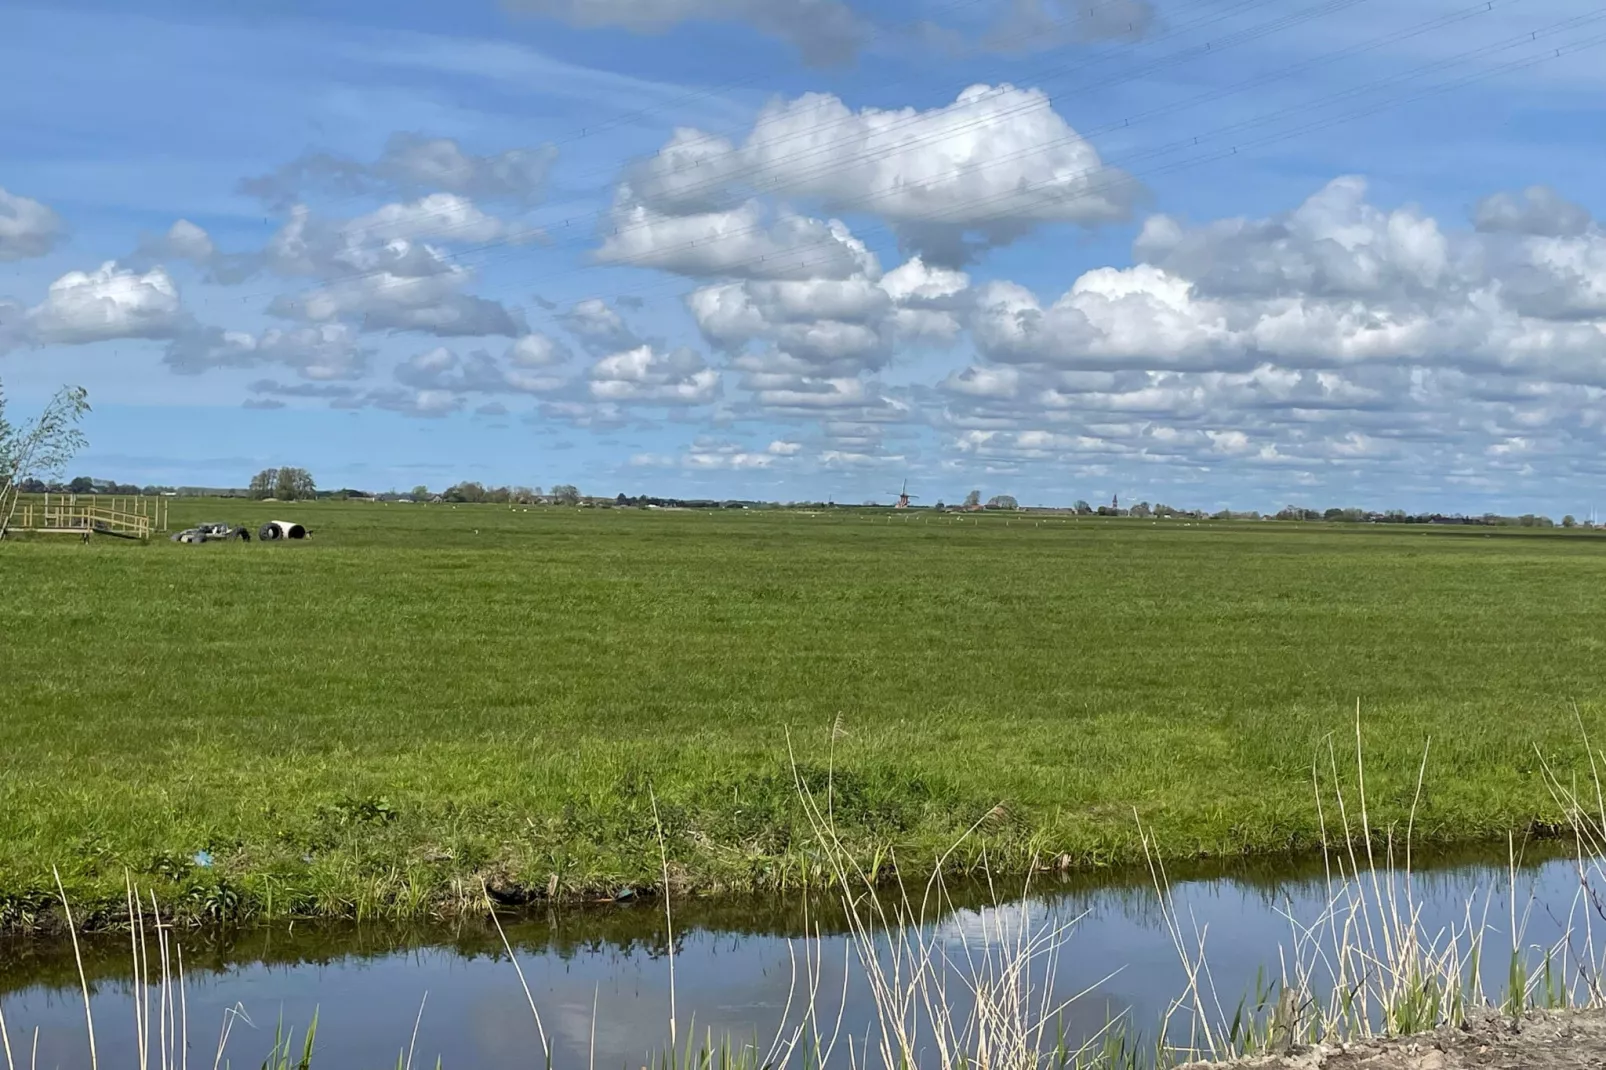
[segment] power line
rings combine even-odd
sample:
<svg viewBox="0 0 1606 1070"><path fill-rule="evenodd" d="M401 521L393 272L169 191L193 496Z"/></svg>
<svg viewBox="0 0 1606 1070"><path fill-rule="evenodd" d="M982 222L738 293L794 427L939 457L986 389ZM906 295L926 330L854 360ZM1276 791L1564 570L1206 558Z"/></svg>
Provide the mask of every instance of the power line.
<svg viewBox="0 0 1606 1070"><path fill-rule="evenodd" d="M1290 129L1237 141L1228 147L1169 164L1147 172L1152 175L1168 173L1235 155L1241 150L1274 143L1312 131L1345 122L1478 81L1523 69L1595 46L1606 40L1606 33L1555 47L1548 47L1542 52L1428 87L1414 94L1372 103L1337 116L1304 124ZM1523 45L1536 43L1542 38L1585 26L1606 17L1606 12L1598 12L1532 31L1498 44L1476 48L1380 81L1370 86L1353 87L1332 96L1328 103L1355 96L1368 89L1399 82L1474 59ZM1235 133L1261 125L1295 109L1286 108L1253 119L1225 126L1212 133L1186 141L1190 145L1229 133ZM885 223L864 227L860 233L889 229ZM667 280L677 286L684 285L684 279ZM738 272L729 270L719 274L730 276ZM807 266L800 257L798 267Z"/></svg>
<svg viewBox="0 0 1606 1070"><path fill-rule="evenodd" d="M1466 61L1520 46L1592 23L1606 17L1606 12L1596 12L1509 39L1502 43L1472 50L1369 83L1337 92L1318 101L1324 105L1396 83L1405 82ZM923 186L928 189L945 180L1027 158L1045 149L1085 139L1085 135L1079 134L998 156L973 166L956 168L920 183L911 183L879 191L861 200L852 207L859 211L875 211L865 205L887 200ZM1224 126L1209 132L1184 138L1140 152L1129 159L1146 159L1194 146L1201 142L1264 124L1309 108L1309 102L1287 107L1241 122ZM963 222L964 209L973 217L976 208L1004 203L1017 198L1024 190L1016 187L995 195L957 202L950 206L951 223ZM1036 190L1045 190L1083 180L1107 171L1110 166L1102 161L1099 166L1037 184ZM616 227L604 233L603 237L618 237L652 227L653 221ZM1172 105L1140 114L1139 121L1183 111L1197 102L1181 105ZM1129 128L1131 122L1131 118L1088 132L1095 135ZM723 232L723 238L760 233L764 228L757 226ZM772 181L770 189L758 188L757 193L771 192L793 180L789 178ZM1441 18L1429 26L1413 30L1409 37L1443 26ZM1067 200L1080 200L1093 195L1093 190L1068 194ZM1371 47L1404 39L1408 35L1390 35L1389 42L1375 41ZM1218 98L1221 93L1204 94L1205 100ZM919 222L945 222L925 216ZM1113 191L1118 186L1105 186L1103 190ZM1489 10L1493 4L1484 4L1481 10ZM1032 189L1028 182L1024 189Z"/></svg>
<svg viewBox="0 0 1606 1070"><path fill-rule="evenodd" d="M580 126L569 134L543 142L544 146L557 147L578 142L608 130L618 128L690 103L751 86L766 76L769 71L760 71L746 77L689 90L668 100L593 123ZM985 0L948 0L932 12L933 16L949 13L985 2ZM325 204L343 204L367 195L369 191L356 191L324 200ZM1119 4L1125 0L1098 0L1085 9L1086 14L1092 15L1102 8ZM1276 0L1239 0L1239 5L1270 4ZM885 27L871 26L872 36L886 36L888 32ZM904 84L909 78L884 80L882 86ZM721 135L709 134L694 140L718 140ZM594 169L583 174L602 173L603 169Z"/></svg>
<svg viewBox="0 0 1606 1070"><path fill-rule="evenodd" d="M1231 147L1175 163L1150 173L1168 173L1235 156L1239 149L1270 144L1316 130L1355 120L1404 102L1419 100L1484 79L1525 69L1590 48L1606 44L1606 32L1535 55L1513 60L1486 71L1471 74L1426 88L1411 97L1368 105L1330 119L1313 122L1293 129L1263 136ZM640 296L643 291L638 289L633 295ZM1529 35L1528 40L1537 40L1537 36ZM1587 21L1596 21L1596 16Z"/></svg>
<svg viewBox="0 0 1606 1070"><path fill-rule="evenodd" d="M1368 41L1266 74L1250 78L1231 86L1197 95L1192 99L1143 112L1083 133L1078 133L1046 143L1035 145L967 167L956 168L928 179L924 182L928 187L942 180L963 174L981 171L1033 155L1044 150L1112 131L1130 129L1134 124L1176 113L1198 105L1222 98L1236 92L1303 72L1325 63L1411 38L1478 15L1493 10L1497 2L1514 2L1514 0L1486 0L1467 8L1429 20L1407 30L1378 36ZM498 238L458 251L438 254L442 262L460 262L471 256L505 247L513 243L512 238ZM328 286L389 274L382 269L349 272L343 275L323 276L319 285ZM1190 146L1211 135L1201 135L1139 154L1139 158L1161 154L1180 146ZM638 224L611 228L607 236L626 235L651 224ZM759 233L763 227L749 227L726 231L724 237ZM589 236L553 243L559 248L589 244ZM910 187L906 186L897 189L881 191L868 199L872 201L885 199L889 194L902 192ZM1363 0L1330 0L1321 7L1324 11L1335 4L1352 5ZM1085 171L1069 177L1080 179L1103 172L1103 167ZM937 136L949 136L957 129L969 129L969 124L959 128L944 127ZM669 248L674 251L694 247L704 241L700 240ZM276 296L280 291L261 291L253 296ZM962 205L985 203L987 197L970 202L957 202ZM862 162L873 158L873 153L856 158ZM817 169L816 175L828 174L828 169ZM567 226L573 219L556 221ZM1278 21L1285 25L1289 22L1286 18ZM1380 84L1385 84L1391 79L1384 79ZM1073 195L1065 200L1078 199Z"/></svg>
<svg viewBox="0 0 1606 1070"><path fill-rule="evenodd" d="M621 126L715 94L748 87L761 80L770 72L764 71L739 79L730 81L705 89L697 89L649 108L644 108L594 124L590 124L568 137L550 140L547 144L560 145L575 142L599 132ZM932 17L953 12L982 3L987 0L948 0L928 15L927 22ZM1124 3L1126 0L1098 0L1083 10L1091 16L1100 9ZM886 37L890 33L885 27L871 26L872 37ZM906 84L910 78L886 79L881 86ZM1030 36L1029 31L1018 31L1014 36L1020 38ZM1249 0L1255 3L1265 3L1271 0Z"/></svg>
<svg viewBox="0 0 1606 1070"><path fill-rule="evenodd" d="M1241 151L1256 148L1331 126L1504 73L1515 71L1599 44L1606 36L1596 36L1456 79L1398 99L1385 100L1330 119L1314 121L1280 132L1233 140L1229 146L1142 172L1142 177L1154 177L1236 155ZM1314 103L1324 106L1360 95L1378 87L1406 81L1455 65L1517 47L1606 19L1604 10L1516 36L1498 44L1473 49L1367 85L1346 89ZM1154 157L1245 132L1311 108L1312 102L1304 102L1147 150L1140 157ZM1096 196L1115 191L1134 180L1123 175L1083 189L1067 199ZM955 216L983 204L1017 196L1017 188L987 197L957 202L948 211ZM714 239L700 239L654 250L665 254L692 250ZM891 230L893 225L878 221L857 229L855 236ZM762 226L732 229L721 234L718 240L760 232ZM737 276L736 266L752 267L764 261L752 258L738 261L720 275ZM834 250L835 242L806 242L796 249L821 248ZM1076 177L1090 177L1103 173L1103 169L1086 171ZM555 274L526 280L526 285L551 279ZM951 222L938 215L921 222Z"/></svg>
<svg viewBox="0 0 1606 1070"><path fill-rule="evenodd" d="M1367 2L1363 0L1325 0L1316 6L1185 49L1115 77L1091 78L1064 90L1069 93L1086 94L1102 91L1135 79L1221 52L1302 23ZM1045 106L1038 98L955 125L944 124L926 136L908 138L892 149L905 151ZM1224 21L1235 13L1273 4L1278 0L1238 0L1226 10L1179 27L1157 39L1180 35L1184 31ZM766 145L782 144L806 138L816 139L822 132L861 121L863 115L851 111L840 119L811 127L788 136L766 139ZM812 179L854 163L864 163L892 150L874 149L855 157L828 159L812 172L794 178ZM834 147L829 141L804 147L800 152L767 161L773 169L799 160L827 153ZM570 229L574 223L600 223L607 218L609 208L587 215L556 219L546 224L546 230ZM889 132L931 121L932 112L916 112L878 128L876 135L884 138ZM959 108L972 109L1004 95L1004 88L995 88L962 105L950 105L946 112L951 117ZM705 134L676 143L676 150L724 141L723 135ZM721 184L716 179L682 192L683 196L712 191ZM475 252L508 244L509 239L497 239L463 252ZM593 169L582 174L618 173L617 166ZM762 117L748 134L749 143L757 136L765 121ZM1055 67L1026 76L1031 80L1042 80ZM1077 136L1053 142L1057 145L1086 139ZM1476 10L1491 9L1495 0L1488 0ZM1093 64L1075 64L1077 71L1084 72Z"/></svg>
<svg viewBox="0 0 1606 1070"><path fill-rule="evenodd" d="M1120 84L1159 69L1204 56L1242 42L1225 39L1214 45L1210 42L1169 56L1148 66L1115 78L1088 79L1081 89L1101 89ZM1178 25L1151 39L1149 43L1183 35L1187 31L1222 22L1241 12L1277 4L1280 0L1235 0L1229 6L1206 17ZM1014 81L1042 82L1068 70L1085 72L1117 57L1107 55L1089 60L1076 60L1050 65L1034 71L1026 70L1015 76ZM725 141L722 134L704 133L679 143L676 147L683 148ZM838 121L811 128L805 137L856 121L860 116L851 114ZM1366 0L1326 0L1321 6L1349 6ZM887 79L880 84L881 88L908 83L909 79ZM614 167L596 168L581 174L599 174L617 171ZM893 128L918 121L923 113L916 113ZM1273 19L1270 32L1282 28L1283 19ZM987 99L999 95L996 90L980 99ZM762 120L749 133L750 138L762 124ZM793 138L773 139L777 141L797 140Z"/></svg>

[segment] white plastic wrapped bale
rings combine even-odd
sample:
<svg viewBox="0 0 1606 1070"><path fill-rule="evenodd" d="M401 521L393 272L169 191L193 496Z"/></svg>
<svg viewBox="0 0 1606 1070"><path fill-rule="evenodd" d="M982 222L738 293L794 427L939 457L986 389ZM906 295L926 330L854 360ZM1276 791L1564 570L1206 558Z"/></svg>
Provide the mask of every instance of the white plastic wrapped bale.
<svg viewBox="0 0 1606 1070"><path fill-rule="evenodd" d="M283 521L270 521L262 526L259 532L259 538L264 541L272 541L282 539L303 539L307 537L308 533L305 527L298 523Z"/></svg>

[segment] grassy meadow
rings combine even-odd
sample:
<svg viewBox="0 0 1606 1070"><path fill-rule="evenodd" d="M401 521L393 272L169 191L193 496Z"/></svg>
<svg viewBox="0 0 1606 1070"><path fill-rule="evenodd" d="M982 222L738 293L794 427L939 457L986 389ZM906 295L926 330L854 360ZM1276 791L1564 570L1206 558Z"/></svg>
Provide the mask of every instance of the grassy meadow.
<svg viewBox="0 0 1606 1070"><path fill-rule="evenodd" d="M1355 703L1363 710L1368 798L1376 825L1408 817L1426 740L1433 742L1414 832L1417 844L1495 838L1561 817L1542 782L1535 747L1562 770L1588 769L1579 727L1599 733L1606 708L1606 538L1582 532L1046 519L867 512L685 512L323 502L297 505L175 501L172 521L295 519L315 531L305 545L20 541L0 546L0 927L47 920L56 866L74 904L108 913L123 903L125 872L195 917L426 914L480 898L482 878L503 898L604 896L660 882L659 822L675 884L697 890L793 887L821 876L788 756L789 730L799 775L821 791L834 768L833 813L845 843L865 861L924 865L979 820L953 864L1104 866L1141 859L1140 818L1170 859L1311 849L1320 837L1311 766L1334 738L1341 776L1352 779Z"/></svg>

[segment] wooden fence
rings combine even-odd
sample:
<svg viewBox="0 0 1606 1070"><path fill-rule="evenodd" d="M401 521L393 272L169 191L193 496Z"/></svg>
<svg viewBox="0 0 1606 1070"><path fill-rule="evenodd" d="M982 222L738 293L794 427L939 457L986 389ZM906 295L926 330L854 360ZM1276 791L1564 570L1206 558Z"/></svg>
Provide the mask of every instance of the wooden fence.
<svg viewBox="0 0 1606 1070"><path fill-rule="evenodd" d="M76 534L88 539L93 533L148 540L153 531L167 531L167 501L163 498L139 496L44 494L40 495L19 495L13 503L0 499L0 533Z"/></svg>

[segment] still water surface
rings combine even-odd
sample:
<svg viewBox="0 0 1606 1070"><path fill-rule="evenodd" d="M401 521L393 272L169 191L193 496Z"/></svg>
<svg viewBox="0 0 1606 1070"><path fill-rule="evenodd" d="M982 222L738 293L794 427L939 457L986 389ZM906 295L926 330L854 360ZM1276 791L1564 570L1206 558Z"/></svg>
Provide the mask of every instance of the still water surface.
<svg viewBox="0 0 1606 1070"><path fill-rule="evenodd" d="M522 987L494 929L477 924L449 930L307 925L229 934L183 934L191 1065L210 1067L227 1010L242 1009L228 1048L234 1066L261 1064L280 1020L299 1034L317 1012L317 1067L393 1067L417 1025L415 1066L526 1068L542 1064L539 1035ZM556 1066L590 1066L611 1068L640 1068L668 1037L670 962L662 904L642 903L508 919L506 929L553 1045ZM1073 923L1053 959L1052 989L1062 998L1085 992L1064 1014L1070 1034L1086 1036L1123 1011L1148 1032L1185 987L1184 971L1151 882L1136 873L1125 880L1038 880L1026 897L974 886L953 889L951 904L930 913L927 931L952 949L997 935L999 919L1029 916L1031 925ZM676 904L673 970L681 1037L690 1026L767 1045L780 1023L806 951L820 956L821 988L833 1017L848 979L842 1029L863 1038L875 1015L839 913L826 904L738 902ZM1263 970L1274 974L1291 937L1289 915L1307 924L1322 915L1331 893L1318 862L1269 871L1172 874L1172 901L1190 936L1201 932L1213 979L1228 1012ZM1412 885L1425 933L1465 923L1471 902L1495 960L1495 988L1505 979L1512 901L1527 915L1523 944L1549 945L1581 911L1577 862L1529 857L1512 880L1505 849L1420 865ZM89 1065L82 1001L70 945L17 941L0 944L0 1002L14 1046L26 1051L38 1029L38 1066L76 1070ZM135 1065L135 1005L126 936L89 944L86 954L102 1065ZM822 927L818 942L803 939L812 921Z"/></svg>

